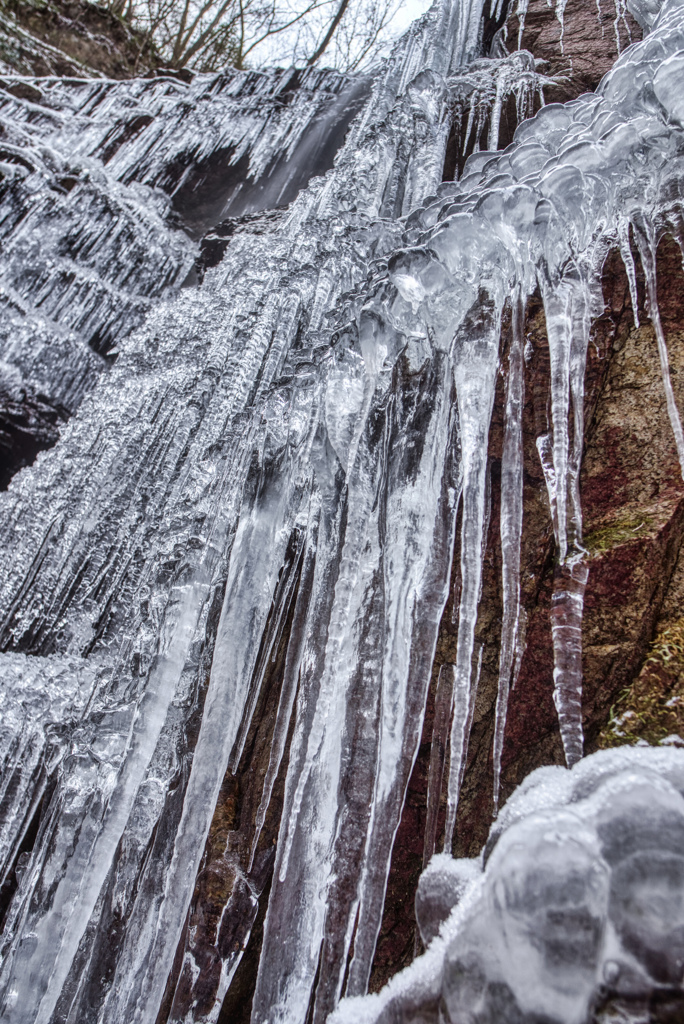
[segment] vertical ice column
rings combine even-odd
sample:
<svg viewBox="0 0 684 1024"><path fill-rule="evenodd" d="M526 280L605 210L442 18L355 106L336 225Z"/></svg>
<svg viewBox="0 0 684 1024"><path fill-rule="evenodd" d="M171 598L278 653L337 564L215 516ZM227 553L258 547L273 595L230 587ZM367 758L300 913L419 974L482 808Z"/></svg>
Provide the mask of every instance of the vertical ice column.
<svg viewBox="0 0 684 1024"><path fill-rule="evenodd" d="M265 468L251 508L245 503L232 550L224 604L218 629L203 717L162 901L149 907L137 938L140 964L136 965L134 958L116 990L112 1021L146 1024L158 1011L183 926L216 801L248 699L249 687L256 665L259 640L264 632L288 542L303 503L308 506L306 476L298 477L286 457Z"/></svg>
<svg viewBox="0 0 684 1024"><path fill-rule="evenodd" d="M538 438L538 447L544 470L552 513L557 554L551 613L552 635L554 655L554 697L567 765L571 765L581 758L583 750L582 707L582 620L584 593L589 571L583 563L582 526L579 481L584 433L584 382L592 303L591 284L578 273L544 289L543 294L551 368L552 440ZM571 407L573 419L573 440L571 448L569 430Z"/></svg>
<svg viewBox="0 0 684 1024"><path fill-rule="evenodd" d="M440 668L435 698L434 717L428 780L426 826L425 831L423 859L424 870L435 851L437 832L437 821L450 728L454 697L453 686L454 665L444 664Z"/></svg>
<svg viewBox="0 0 684 1024"><path fill-rule="evenodd" d="M404 793L420 737L425 696L439 623L445 602L453 536L452 462L454 443L451 364L443 353L438 353L417 373L392 372L392 382L371 380L372 405L362 404L346 485L334 504L332 493L321 500L327 521L321 528L306 647L302 657L296 723L290 754L283 814L253 1011L254 1022L301 1022L312 1002L313 1021L324 1021L340 997L353 941L347 992L365 992L379 926L394 836L399 823Z"/></svg>
<svg viewBox="0 0 684 1024"><path fill-rule="evenodd" d="M635 233L645 275L649 317L653 325L656 337L668 415L672 428L681 469L684 478L684 434L680 415L676 403L670 374L667 344L660 315L657 294L657 271L656 264L657 240L652 226L639 221L635 226Z"/></svg>
<svg viewBox="0 0 684 1024"><path fill-rule="evenodd" d="M389 442L388 483L384 517L383 583L385 608L380 701L380 733L375 774L372 814L369 826L359 893L359 915L347 987L348 994L361 994L367 990L381 920L395 834L400 822L406 789L420 741L427 691L441 619L446 601L453 546L456 483L459 471L455 434L451 361L437 350L419 377L401 374Z"/></svg>
<svg viewBox="0 0 684 1024"><path fill-rule="evenodd" d="M501 498L500 527L502 562L502 584L503 600L498 687L493 748L493 792L494 814L498 809L502 753L509 693L515 655L520 611L520 549L522 530L523 490L522 418L524 399L524 370L523 347L524 305L519 288L513 299L511 314L511 342L510 346L501 475Z"/></svg>
<svg viewBox="0 0 684 1024"><path fill-rule="evenodd" d="M472 667L476 621L481 587L485 515L485 494L489 429L493 405L498 361L501 311L485 293L481 292L476 304L466 318L455 339L454 368L461 438L463 471L461 550L461 588L454 684L455 699L468 708L474 700L472 689ZM451 851L462 770L463 752L467 743L468 714L464 724L455 713L451 729L445 849Z"/></svg>
<svg viewBox="0 0 684 1024"><path fill-rule="evenodd" d="M582 626L584 594L588 576L588 567L578 558L566 560L565 564L556 567L551 604L551 618L554 659L554 702L558 716L566 763L570 766L580 760L583 754L582 704Z"/></svg>

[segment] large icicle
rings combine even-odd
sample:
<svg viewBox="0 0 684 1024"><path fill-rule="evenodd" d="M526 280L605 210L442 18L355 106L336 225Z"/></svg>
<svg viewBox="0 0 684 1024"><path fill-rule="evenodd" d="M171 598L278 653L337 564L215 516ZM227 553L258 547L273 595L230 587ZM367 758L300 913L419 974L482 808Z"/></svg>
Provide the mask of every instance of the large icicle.
<svg viewBox="0 0 684 1024"><path fill-rule="evenodd" d="M645 273L648 304L648 313L655 331L668 415L673 432L683 478L684 478L684 433L673 390L669 368L668 350L659 310L657 294L656 256L657 246L654 230L639 223L636 227L640 254Z"/></svg>
<svg viewBox="0 0 684 1024"><path fill-rule="evenodd" d="M488 454L488 434L493 405L498 359L501 311L491 299L483 297L473 311L475 316L467 318L455 341L454 372L458 404L463 466L461 553L461 589L454 685L455 706L470 709L474 701L473 660L476 619L481 587L481 576L484 544L485 494ZM470 713L466 712L465 716L454 714L450 744L450 759L445 836L445 850L451 850L462 771L463 756L467 747Z"/></svg>
<svg viewBox="0 0 684 1024"><path fill-rule="evenodd" d="M425 868L435 852L437 833L437 817L439 808L449 737L452 712L454 707L453 673L454 665L447 664L440 667L435 697L434 718L428 779L426 824L425 831L423 857L423 868Z"/></svg>
<svg viewBox="0 0 684 1024"><path fill-rule="evenodd" d="M502 561L502 585L503 605L498 686L493 747L494 788L493 792L494 814L498 809L502 753L509 693L514 665L520 613L520 548L522 532L523 488L522 418L524 399L524 365L523 348L524 308L521 296L518 292L513 299L511 313L511 337L509 353L504 435L501 471L501 499L500 526Z"/></svg>

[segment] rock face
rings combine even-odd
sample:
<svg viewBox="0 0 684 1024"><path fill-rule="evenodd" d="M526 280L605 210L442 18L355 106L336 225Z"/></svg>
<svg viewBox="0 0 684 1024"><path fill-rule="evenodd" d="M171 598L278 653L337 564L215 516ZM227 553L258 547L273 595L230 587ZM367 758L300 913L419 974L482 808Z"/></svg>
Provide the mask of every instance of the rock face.
<svg viewBox="0 0 684 1024"><path fill-rule="evenodd" d="M619 53L631 43L642 39L642 29L625 7L618 17L613 5L604 2L592 5L584 0L568 0L563 10L561 22L554 8L543 0L531 0L523 16L518 13L518 6L510 4L506 26L506 46L514 48L519 45L533 54L537 60L544 61L544 72L559 79L556 85L545 91L546 102L566 102L585 92L593 92L602 78L612 67Z"/></svg>
<svg viewBox="0 0 684 1024"><path fill-rule="evenodd" d="M344 962L354 957L350 986L378 988L422 948L413 912L420 871L445 834L446 792L427 823L429 765L445 757L440 669L458 662L458 603L473 579L461 579L461 521L456 518L456 395L440 348L416 327L416 309L449 278L425 240L435 245L467 153L453 144L471 114L478 138L504 144L540 99L570 101L597 84L637 25L627 16L618 23L586 1L569 0L562 25L543 0L532 0L522 36L533 55L505 56L517 39L518 19L463 26L457 49L447 3L415 30L373 83L316 71L100 83L8 80L0 97L8 124L2 199L7 204L4 345L14 359L18 333L30 340L24 376L5 370L0 427L6 480L58 437L60 423L82 403L59 448L15 480L1 507L12 556L4 575L3 658L30 694L48 678L76 677L70 657L93 667L65 724L48 700L32 735L32 760L17 764L7 805L7 870L2 892L6 945L34 920L61 980L50 1011L59 1021L136 1020L147 1006L165 1021L270 1022L282 996L292 1020L323 1022L348 980ZM602 269L605 310L594 322L587 363L582 493L588 569L583 630L583 727L588 751L626 741L680 743L684 496L637 256L636 309L620 255L612 250ZM564 763L554 690L551 624L556 550L537 438L549 432L551 354L542 297L531 288L524 311L522 631L502 758L501 803L535 767ZM487 838L493 815L493 743L502 617L500 506L507 376L516 340L511 303L503 313L501 373L497 373L494 303L476 294L468 327L490 358L493 414L482 479L486 543L474 645L479 678L452 852L473 857ZM675 399L684 406L684 321L680 250L667 237L657 250L659 305L668 341ZM14 1020L28 1020L37 1000L30 942L16 956L27 1001L7 1003ZM424 939L450 898L424 882L419 894ZM474 61L467 82L449 69L474 53L488 32L497 63ZM86 246L68 235L86 202L93 206ZM77 873L89 857L97 870L97 891ZM77 897L80 930L61 934ZM340 647L329 657L319 644L327 628ZM467 173L484 175L489 156L475 155ZM425 451L434 444L439 488ZM41 234L45 209L55 230ZM383 867L393 851L385 894Z"/></svg>

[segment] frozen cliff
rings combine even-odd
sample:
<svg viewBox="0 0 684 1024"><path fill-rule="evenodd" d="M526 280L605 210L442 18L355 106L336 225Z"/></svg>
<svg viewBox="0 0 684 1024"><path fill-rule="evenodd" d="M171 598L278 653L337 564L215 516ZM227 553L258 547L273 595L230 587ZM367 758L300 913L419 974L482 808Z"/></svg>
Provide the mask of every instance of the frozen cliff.
<svg viewBox="0 0 684 1024"><path fill-rule="evenodd" d="M0 204L0 387L8 422L26 439L12 469L32 461L42 435L61 438L0 495L0 677L2 681L0 855L4 916L0 950L0 1013L7 1024L233 1020L243 996L241 965L253 958L253 1024L323 1022L343 997L361 997L369 985L395 843L429 703L434 721L426 798L425 863L437 847L452 852L482 673L495 650L496 700L491 743L493 804L499 800L503 748L526 644L523 597L526 372L535 355L529 304L542 303L548 352L547 393L534 437L550 529L551 689L567 765L583 757L582 616L590 564L580 498L587 363L593 323L603 314L602 274L610 252L620 252L634 316L647 304L671 442L684 462L684 440L658 299L657 250L664 234L683 244L681 194L684 177L684 7L675 1L630 7L646 38L626 48L594 94L543 106L544 89L558 87L527 51L506 52L503 10L440 0L373 74L356 79L314 69L130 80L3 79ZM477 629L494 504L499 511L501 614L485 645ZM503 387L500 474L494 482L488 445L497 389ZM446 609L454 634L453 650L430 685ZM557 1007L555 1020L575 1024L584 995Z"/></svg>

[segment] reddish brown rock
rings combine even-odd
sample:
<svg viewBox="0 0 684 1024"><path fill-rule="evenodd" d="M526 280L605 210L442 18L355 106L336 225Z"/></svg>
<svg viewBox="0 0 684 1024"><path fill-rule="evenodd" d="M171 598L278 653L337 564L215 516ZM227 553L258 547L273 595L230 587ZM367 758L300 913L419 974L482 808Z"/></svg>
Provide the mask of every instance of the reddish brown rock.
<svg viewBox="0 0 684 1024"><path fill-rule="evenodd" d="M506 23L507 47L511 50L520 48L529 50L538 60L547 62L541 69L546 74L561 79L556 86L545 88L545 102L566 102L586 92L593 92L602 78L612 67L620 52L632 42L642 38L642 30L629 13L617 20L613 3L588 3L584 0L568 0L564 10L562 26L555 12L555 3L550 7L545 0L531 0L520 32L521 22L516 12L517 4L510 3L510 13Z"/></svg>

